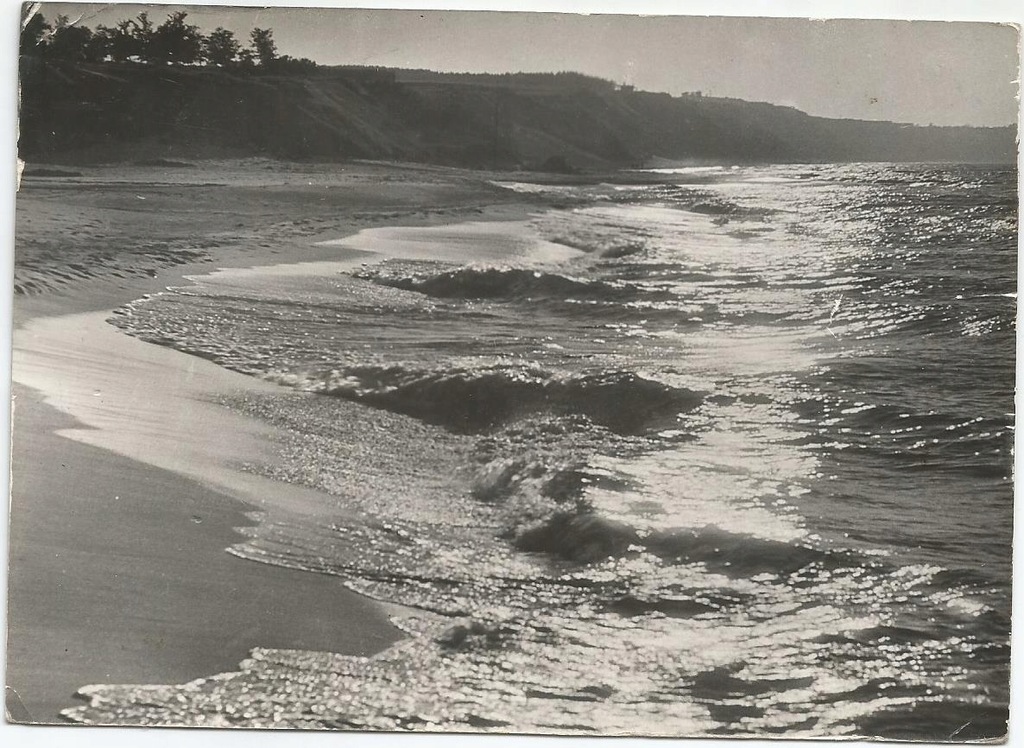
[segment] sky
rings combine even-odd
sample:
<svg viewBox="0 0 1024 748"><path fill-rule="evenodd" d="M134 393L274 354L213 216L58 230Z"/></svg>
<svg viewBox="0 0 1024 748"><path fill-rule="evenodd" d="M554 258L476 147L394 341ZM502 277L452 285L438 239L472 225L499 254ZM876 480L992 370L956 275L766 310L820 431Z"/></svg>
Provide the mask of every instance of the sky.
<svg viewBox="0 0 1024 748"><path fill-rule="evenodd" d="M999 126L1017 122L1018 34L1013 26L972 22L709 17L467 11L380 10L66 4L44 2L42 12L50 19L62 12L91 27L109 25L146 9L157 23L178 7L189 11L189 20L208 32L221 25L245 39L253 26L272 28L280 54L310 58L324 65L355 64L465 72L540 72L575 71L674 95L689 91L793 106L814 115L930 124Z"/></svg>

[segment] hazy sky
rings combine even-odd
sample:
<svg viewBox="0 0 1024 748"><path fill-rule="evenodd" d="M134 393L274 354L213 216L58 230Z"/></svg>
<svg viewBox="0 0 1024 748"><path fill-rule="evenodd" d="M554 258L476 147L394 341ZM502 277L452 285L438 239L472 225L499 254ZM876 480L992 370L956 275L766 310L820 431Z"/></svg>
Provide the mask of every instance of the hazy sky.
<svg viewBox="0 0 1024 748"><path fill-rule="evenodd" d="M816 115L942 124L1006 125L1017 121L1017 33L1012 27L981 23L865 20L825 21L773 19L545 14L485 12L267 8L258 9L182 6L206 33L221 25L246 38L252 26L272 27L280 53L311 58L322 64L358 64L478 72L573 70L634 85L640 89L673 93L699 90L707 94L786 104ZM110 24L146 9L158 24L172 8L167 6L56 4L43 5L44 16L66 13L88 25Z"/></svg>

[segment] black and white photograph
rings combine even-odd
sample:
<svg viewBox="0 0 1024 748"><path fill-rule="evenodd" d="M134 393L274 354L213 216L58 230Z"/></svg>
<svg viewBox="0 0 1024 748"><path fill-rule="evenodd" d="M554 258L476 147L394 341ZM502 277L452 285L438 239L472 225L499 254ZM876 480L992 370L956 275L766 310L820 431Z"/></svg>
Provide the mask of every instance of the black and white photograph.
<svg viewBox="0 0 1024 748"><path fill-rule="evenodd" d="M80 734L85 726L625 737L1005 742L1009 733L1019 201L1020 30L1011 16L980 21L841 17L822 4L822 18L496 10L53 3L20 6L16 193L12 210L11 474L6 563L5 721Z"/></svg>

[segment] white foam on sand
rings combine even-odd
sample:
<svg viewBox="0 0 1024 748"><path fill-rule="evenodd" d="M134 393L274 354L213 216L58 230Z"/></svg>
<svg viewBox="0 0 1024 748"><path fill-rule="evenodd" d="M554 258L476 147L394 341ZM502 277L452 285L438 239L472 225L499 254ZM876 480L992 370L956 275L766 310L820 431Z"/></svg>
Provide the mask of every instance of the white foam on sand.
<svg viewBox="0 0 1024 748"><path fill-rule="evenodd" d="M214 402L216 397L241 391L272 390L277 386L222 368L211 362L127 336L106 322L107 312L86 313L33 319L13 333L13 381L41 392L47 404L77 419L83 427L59 431L59 435L189 477L265 510L277 509L306 514L323 504L321 493L271 480L242 471L242 464L272 460L271 428Z"/></svg>
<svg viewBox="0 0 1024 748"><path fill-rule="evenodd" d="M469 262L497 262L524 261L538 263L559 263L580 255L581 251L564 245L542 239L535 233L532 220L518 221L498 221L468 222L427 227L384 227L363 230L352 236L320 242L321 245L335 245L392 258L448 261L464 263Z"/></svg>

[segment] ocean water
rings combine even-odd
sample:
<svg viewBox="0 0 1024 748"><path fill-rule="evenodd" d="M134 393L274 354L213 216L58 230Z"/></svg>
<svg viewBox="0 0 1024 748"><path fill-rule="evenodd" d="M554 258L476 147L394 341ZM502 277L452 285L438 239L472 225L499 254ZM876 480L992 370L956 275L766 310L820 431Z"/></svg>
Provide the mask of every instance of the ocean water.
<svg viewBox="0 0 1024 748"><path fill-rule="evenodd" d="M111 320L127 332L287 386L280 396L240 395L227 404L282 427L281 460L247 468L341 496L346 514L258 527L232 551L252 559L330 573L366 595L404 606L395 618L411 637L374 658L259 650L234 673L179 687L96 686L90 704L67 715L80 721L675 735L874 736L964 740L1004 735L1008 708L1017 217L1016 171L992 166L871 165L756 167L673 173L587 186L499 185L555 204L523 221L367 230L337 243L398 257L343 264L223 273L132 303Z"/></svg>

